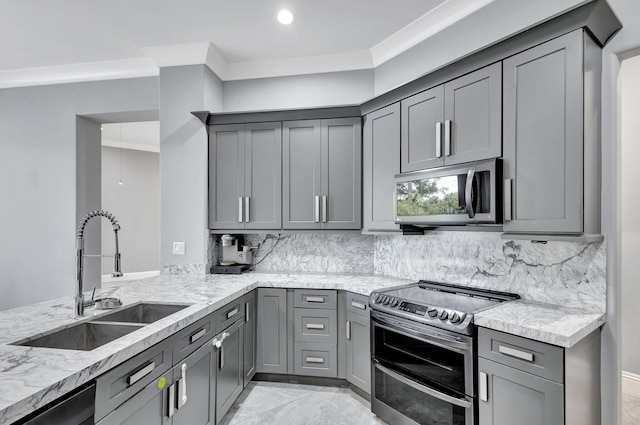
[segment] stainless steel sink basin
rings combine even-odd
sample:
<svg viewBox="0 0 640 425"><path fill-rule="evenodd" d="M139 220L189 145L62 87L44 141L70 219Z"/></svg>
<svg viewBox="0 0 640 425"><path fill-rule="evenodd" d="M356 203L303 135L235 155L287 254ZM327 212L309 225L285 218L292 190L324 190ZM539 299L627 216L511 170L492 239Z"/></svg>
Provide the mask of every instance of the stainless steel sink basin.
<svg viewBox="0 0 640 425"><path fill-rule="evenodd" d="M75 325L37 338L15 343L14 345L52 348L76 350L89 351L115 340L136 330L141 328L143 325L103 323L82 322Z"/></svg>
<svg viewBox="0 0 640 425"><path fill-rule="evenodd" d="M106 315L92 319L92 322L123 322L141 324L149 324L175 313L189 306L190 305L163 304L147 303L139 303L118 310Z"/></svg>

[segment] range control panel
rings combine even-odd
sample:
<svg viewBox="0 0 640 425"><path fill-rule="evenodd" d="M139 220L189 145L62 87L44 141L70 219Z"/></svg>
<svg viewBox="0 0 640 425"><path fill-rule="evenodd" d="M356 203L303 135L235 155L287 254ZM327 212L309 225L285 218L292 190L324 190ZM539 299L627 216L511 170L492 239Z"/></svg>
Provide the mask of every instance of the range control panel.
<svg viewBox="0 0 640 425"><path fill-rule="evenodd" d="M429 306L407 301L394 297L374 292L371 296L372 307L385 311L398 312L403 312L408 314L442 322L448 322L454 325L461 324L467 317L467 313L445 308L433 306Z"/></svg>

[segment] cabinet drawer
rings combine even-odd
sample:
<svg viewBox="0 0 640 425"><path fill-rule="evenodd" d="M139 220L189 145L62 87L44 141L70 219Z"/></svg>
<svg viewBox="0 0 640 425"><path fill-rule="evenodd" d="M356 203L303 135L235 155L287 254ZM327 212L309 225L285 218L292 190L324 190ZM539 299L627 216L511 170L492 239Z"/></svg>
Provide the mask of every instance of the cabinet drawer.
<svg viewBox="0 0 640 425"><path fill-rule="evenodd" d="M347 299L346 304L347 308L347 312L363 316L369 318L369 297L364 295L348 292L346 294Z"/></svg>
<svg viewBox="0 0 640 425"><path fill-rule="evenodd" d="M177 333L174 340L173 353L173 361L177 362L193 352L209 339L213 337L215 333L212 327L212 315L210 314L185 328Z"/></svg>
<svg viewBox="0 0 640 425"><path fill-rule="evenodd" d="M311 343L296 342L294 345L294 374L299 375L327 377L337 377L337 348L336 344Z"/></svg>
<svg viewBox="0 0 640 425"><path fill-rule="evenodd" d="M220 332L232 325L236 321L241 318L244 318L245 310L244 304L242 301L242 297L236 300L215 311L213 315L214 326L216 334Z"/></svg>
<svg viewBox="0 0 640 425"><path fill-rule="evenodd" d="M309 309L296 308L294 311L294 340L297 342L308 342L337 343L337 314L336 310Z"/></svg>
<svg viewBox="0 0 640 425"><path fill-rule="evenodd" d="M560 383L564 383L564 352L563 348L540 342L480 327L478 331L478 352L481 357Z"/></svg>
<svg viewBox="0 0 640 425"><path fill-rule="evenodd" d="M96 380L96 395L95 418L96 422L101 419L170 369L172 360L171 345L173 338L169 338L119 365L103 375Z"/></svg>
<svg viewBox="0 0 640 425"><path fill-rule="evenodd" d="M294 292L294 307L299 308L335 309L337 308L337 292L334 290L310 290L296 289Z"/></svg>

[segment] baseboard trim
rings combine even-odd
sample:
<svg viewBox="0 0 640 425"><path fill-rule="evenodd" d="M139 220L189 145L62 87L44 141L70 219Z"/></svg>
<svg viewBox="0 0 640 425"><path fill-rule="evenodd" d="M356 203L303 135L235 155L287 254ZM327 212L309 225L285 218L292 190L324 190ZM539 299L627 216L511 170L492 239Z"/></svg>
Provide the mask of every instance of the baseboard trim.
<svg viewBox="0 0 640 425"><path fill-rule="evenodd" d="M634 374L629 372L623 371L622 374L622 392L625 394L634 396L640 398L640 375Z"/></svg>

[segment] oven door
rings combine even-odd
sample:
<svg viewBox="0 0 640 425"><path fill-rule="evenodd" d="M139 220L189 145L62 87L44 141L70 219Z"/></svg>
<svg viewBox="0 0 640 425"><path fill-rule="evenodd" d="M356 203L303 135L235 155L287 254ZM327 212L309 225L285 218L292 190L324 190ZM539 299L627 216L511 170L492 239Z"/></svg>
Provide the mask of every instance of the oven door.
<svg viewBox="0 0 640 425"><path fill-rule="evenodd" d="M410 322L377 312L372 312L372 411L383 419L395 424L473 425L475 411L473 385L473 339L469 337Z"/></svg>

